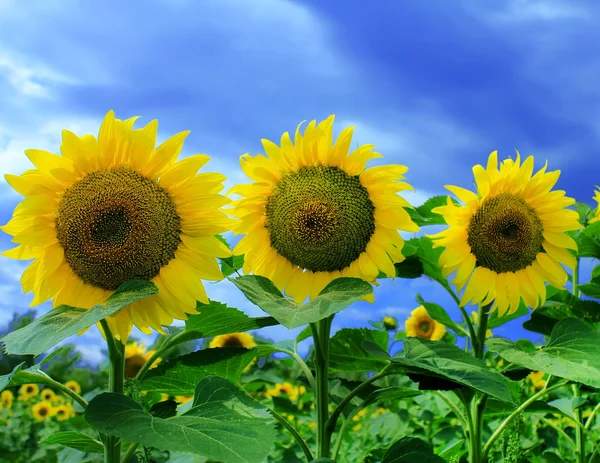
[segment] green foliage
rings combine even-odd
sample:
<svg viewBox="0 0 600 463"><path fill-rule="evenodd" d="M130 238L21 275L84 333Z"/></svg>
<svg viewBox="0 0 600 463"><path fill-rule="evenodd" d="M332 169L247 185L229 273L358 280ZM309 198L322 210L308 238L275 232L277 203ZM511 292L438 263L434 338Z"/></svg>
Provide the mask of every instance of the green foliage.
<svg viewBox="0 0 600 463"><path fill-rule="evenodd" d="M368 341L377 345L382 350L387 352L388 340L389 336L387 331L361 328L354 329L344 328L336 333L330 340L330 350L329 355L330 367L330 371L335 372L361 372L378 371L388 364L387 360L378 356L374 355L363 347L363 344Z"/></svg>
<svg viewBox="0 0 600 463"><path fill-rule="evenodd" d="M509 403L513 402L508 386L507 380L499 373L487 368L483 362L469 355L455 346L444 343L431 341L414 337L404 338L404 356L396 356L392 358L392 364L403 371L432 379L426 382L428 388L439 389L447 388L447 382L468 387ZM421 381L421 389L425 382Z"/></svg>
<svg viewBox="0 0 600 463"><path fill-rule="evenodd" d="M2 338L5 352L9 354L22 354L39 355L63 340L87 328L109 316L115 314L125 307L139 300L147 297L157 292L156 286L150 282L142 280L133 280L125 283L103 303L96 305L89 310L63 305L55 308L46 314L20 329L12 332Z"/></svg>
<svg viewBox="0 0 600 463"><path fill-rule="evenodd" d="M162 450L170 450L233 463L254 463L265 459L275 439L274 420L264 406L224 379L216 376L207 376L198 383L192 408L181 415L165 419L154 417L133 400L123 395L111 393L103 393L92 400L85 413L86 420L93 426L106 433Z"/></svg>
<svg viewBox="0 0 600 463"><path fill-rule="evenodd" d="M104 453L104 447L101 442L84 433L69 431L64 431L53 434L42 441L43 444L60 444L83 452L98 453Z"/></svg>
<svg viewBox="0 0 600 463"><path fill-rule="evenodd" d="M487 340L486 345L492 351L497 353L506 360L529 369L543 372L591 386L600 388L600 334L590 325L582 321L574 319L565 319L557 322L552 331L549 343L544 348L531 352L524 351L522 347L505 339L499 338L492 338Z"/></svg>
<svg viewBox="0 0 600 463"><path fill-rule="evenodd" d="M316 322L336 313L347 307L352 303L365 296L372 293L372 286L365 281L355 278L339 278L328 284L319 294L316 298L303 305L298 304L284 297L271 280L264 277L253 275L247 275L230 280L245 294L249 300L271 315L287 328L293 328Z"/></svg>
<svg viewBox="0 0 600 463"><path fill-rule="evenodd" d="M407 437L404 437L395 443L385 454L381 463L444 463L443 458L435 455L429 445L420 439Z"/></svg>

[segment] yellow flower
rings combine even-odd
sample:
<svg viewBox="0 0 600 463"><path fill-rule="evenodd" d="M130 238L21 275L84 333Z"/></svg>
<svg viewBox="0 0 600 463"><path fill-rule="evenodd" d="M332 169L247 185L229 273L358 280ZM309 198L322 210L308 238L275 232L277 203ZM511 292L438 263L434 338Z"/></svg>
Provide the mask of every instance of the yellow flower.
<svg viewBox="0 0 600 463"><path fill-rule="evenodd" d="M71 416L71 412L72 412L67 405L59 405L54 409L56 418L59 421L63 421L68 420Z"/></svg>
<svg viewBox="0 0 600 463"><path fill-rule="evenodd" d="M125 377L130 378L135 377L142 367L154 354L155 350L147 351L146 347L143 343L131 342L125 346ZM162 359L158 357L153 363L150 369L154 368L159 364Z"/></svg>
<svg viewBox="0 0 600 463"><path fill-rule="evenodd" d="M169 395L165 393L161 393L160 396L160 402L163 402L169 399Z"/></svg>
<svg viewBox="0 0 600 463"><path fill-rule="evenodd" d="M55 397L56 396L54 392L50 389L46 388L41 391L40 396L44 401L52 401Z"/></svg>
<svg viewBox="0 0 600 463"><path fill-rule="evenodd" d="M402 180L407 168L400 165L379 166L366 169L366 162L382 155L372 151L374 145L363 145L348 155L354 127L345 128L333 144L333 115L317 125L315 121L310 122L302 135L298 125L293 142L287 132L282 135L280 147L268 140L262 140L266 156L244 154L240 160L242 170L254 183L236 186L230 191L243 197L233 202L231 214L241 219L234 230L235 234L245 234L234 250L234 255L245 254L244 272L264 276L271 279L279 289L299 303L308 297L312 299L333 280L342 277L355 277L374 282L380 272L393 277L397 274L393 263L405 259L401 252L404 242L397 230L419 231L404 208L410 204L396 193L413 188ZM372 301L372 294L367 299Z"/></svg>
<svg viewBox="0 0 600 463"><path fill-rule="evenodd" d="M446 277L456 271L453 282L459 290L464 289L460 304L464 306L470 303L485 305L493 303L500 316L516 312L522 298L527 305L534 308L544 304L546 295L545 282L562 289L567 280L567 274L561 264L573 268L577 261L568 249L578 250L575 241L564 232L581 228L577 211L564 209L575 201L566 197L564 191L550 191L558 179L560 171L546 173L546 166L532 177L534 159L531 155L522 164L518 152L516 160L507 159L498 166L497 152L493 152L489 158L486 169L480 165L474 166L473 171L477 185L477 194L457 186L446 186L466 205L457 207L448 196L447 205L432 210L443 216L449 228L431 237L436 247L445 246L439 262Z"/></svg>
<svg viewBox="0 0 600 463"><path fill-rule="evenodd" d="M281 395L285 395L293 402L298 401L299 397L306 392L306 388L303 386L298 387L291 384L291 383L286 382L284 383L278 383L272 388L267 389L265 393L265 397L269 398L273 397L277 397Z"/></svg>
<svg viewBox="0 0 600 463"><path fill-rule="evenodd" d="M65 397L61 395L55 395L54 400L53 398L53 403L57 404L61 404L65 403Z"/></svg>
<svg viewBox="0 0 600 463"><path fill-rule="evenodd" d="M41 422L47 419L54 414L55 410L50 403L46 401L42 401L34 405L31 410L33 416L37 421Z"/></svg>
<svg viewBox="0 0 600 463"><path fill-rule="evenodd" d="M175 401L181 404L184 404L188 402L193 399L193 396L176 396L175 399Z"/></svg>
<svg viewBox="0 0 600 463"><path fill-rule="evenodd" d="M257 346L252 335L248 333L232 333L230 334L220 335L213 338L209 345L210 348L233 347L243 347L249 349Z"/></svg>
<svg viewBox="0 0 600 463"><path fill-rule="evenodd" d="M600 190L596 190L595 192L594 199L598 205L594 216L589 222L590 224L596 222L600 219Z"/></svg>
<svg viewBox="0 0 600 463"><path fill-rule="evenodd" d="M3 408L7 408L7 409L12 407L13 400L14 398L13 393L9 390L4 390L0 395L0 402Z"/></svg>
<svg viewBox="0 0 600 463"><path fill-rule="evenodd" d="M35 384L23 384L19 389L19 399L22 400L27 400L35 396L39 393L39 389L37 385Z"/></svg>
<svg viewBox="0 0 600 463"><path fill-rule="evenodd" d="M429 339L435 341L442 339L446 332L445 326L431 318L427 312L424 306L419 306L411 312L411 316L405 322L406 336L413 337L420 337Z"/></svg>
<svg viewBox="0 0 600 463"><path fill-rule="evenodd" d="M471 311L473 323L476 325L477 324L478 316L477 312L473 311L472 312ZM486 338L489 338L493 336L493 334L491 330L489 328L486 332Z"/></svg>
<svg viewBox="0 0 600 463"><path fill-rule="evenodd" d="M359 423L355 425L354 425L352 429L355 431L359 431L362 427L362 425L363 424Z"/></svg>
<svg viewBox="0 0 600 463"><path fill-rule="evenodd" d="M81 387L78 382L77 382L74 380L70 380L65 383L65 386L73 391L78 394L82 393L81 392Z"/></svg>
<svg viewBox="0 0 600 463"><path fill-rule="evenodd" d="M386 330L391 331L396 330L397 328L397 322L394 318L389 316L385 316L383 319L383 325Z"/></svg>
<svg viewBox="0 0 600 463"><path fill-rule="evenodd" d="M543 389L546 386L547 380L543 378L545 377L545 373L544 372L536 371L537 372L532 372L529 374L529 378L531 381L533 386L532 387L532 392Z"/></svg>
<svg viewBox="0 0 600 463"><path fill-rule="evenodd" d="M87 308L103 301L129 279L151 280L158 288L158 293L132 304L107 319L111 331L125 343L133 324L145 333L151 334L150 327L159 332L175 318L186 319L188 314L196 312L196 301L209 302L200 279L219 280L223 278L216 257L231 256L230 250L214 235L228 230L233 222L219 208L230 201L219 194L226 176L214 173L195 174L209 161L208 155L196 154L176 163L188 132L179 133L155 148L158 123L155 119L141 129L133 129L136 118L120 121L111 110L103 120L97 139L91 135L79 136L64 130L60 155L38 150L27 150L26 154L36 167L20 176L5 175L7 182L26 199L17 206L11 221L1 229L12 236L18 246L3 255L17 259L35 259L24 273L21 280L24 291L34 293L33 306L52 298L54 307L63 304Z"/></svg>

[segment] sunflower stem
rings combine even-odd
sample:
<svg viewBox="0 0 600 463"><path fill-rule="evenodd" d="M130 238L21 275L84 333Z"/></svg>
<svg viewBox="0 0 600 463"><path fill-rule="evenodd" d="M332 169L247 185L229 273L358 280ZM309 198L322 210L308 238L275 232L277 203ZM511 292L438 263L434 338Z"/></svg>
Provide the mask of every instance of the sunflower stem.
<svg viewBox="0 0 600 463"><path fill-rule="evenodd" d="M582 412L580 407L575 410L576 424L576 436L577 458L578 463L585 463L586 459L586 454L585 429L582 424ZM576 264L572 271L572 293L575 297L579 297L580 293L578 286L579 284L579 258L576 258ZM572 386L574 397L580 397L581 393L578 384L573 384Z"/></svg>
<svg viewBox="0 0 600 463"><path fill-rule="evenodd" d="M110 330L106 321L102 319L101 324L106 338L110 363L109 387L109 391L115 393L124 394L124 346L120 341L116 340ZM105 463L119 463L121 456L121 442L119 437L108 435L106 439L105 450Z"/></svg>
<svg viewBox="0 0 600 463"><path fill-rule="evenodd" d="M330 444L331 436L328 432L327 424L329 399L328 388L328 374L329 340L331 324L333 316L331 316L311 325L315 344L315 361L316 385L317 389L315 392L317 403L317 434L318 458L323 457L329 458L330 453Z"/></svg>
<svg viewBox="0 0 600 463"><path fill-rule="evenodd" d="M304 440L300 435L296 429L284 418L278 413L274 409L268 408L269 411L273 416L283 427L289 431L302 450L309 463L314 459L312 454L308 446Z"/></svg>

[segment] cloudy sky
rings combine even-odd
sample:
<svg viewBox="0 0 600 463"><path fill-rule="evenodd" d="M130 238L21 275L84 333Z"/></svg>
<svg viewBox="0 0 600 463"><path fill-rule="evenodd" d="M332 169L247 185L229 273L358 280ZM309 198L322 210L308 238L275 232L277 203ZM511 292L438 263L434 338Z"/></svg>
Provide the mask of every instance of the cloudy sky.
<svg viewBox="0 0 600 463"><path fill-rule="evenodd" d="M417 190L406 198L418 205L431 195L443 193L445 183L472 187L471 165L485 162L489 153L497 148L504 157L514 155L514 149L536 156L536 169L548 160L550 169L563 171L558 186L580 201L592 204L593 186L600 183L600 89L600 53L594 44L600 40L599 7L592 1L544 0L391 2L256 0L151 0L93 2L85 0L0 0L0 174L19 173L32 166L22 151L31 147L57 152L62 128L81 134L97 132L102 117L111 108L122 119L140 114L142 123L158 117L160 140L182 130L191 130L183 155L205 152L214 158L208 166L229 176L228 185L245 181L238 164L240 154L261 152L260 138L278 140L283 131L292 131L301 120L322 119L334 112L337 128L355 124L355 143L375 143L385 162L409 165L408 179ZM416 291L457 313L448 297L432 283L423 279L387 281L375 290L376 304L358 304L338 315L334 327L363 326L387 313L403 320L414 307ZM32 296L23 294L18 282L25 265L2 257L0 261L0 326L29 306ZM208 284L209 296L254 315L261 314L229 283ZM0 222L5 223L21 198L2 181L0 185ZM95 328L76 340L91 360L98 360L100 337ZM523 336L520 320L496 330L496 334L512 338ZM294 335L281 328L268 328L262 334L279 340ZM10 248L9 237L1 234L0 248ZM585 263L584 278L592 264Z"/></svg>

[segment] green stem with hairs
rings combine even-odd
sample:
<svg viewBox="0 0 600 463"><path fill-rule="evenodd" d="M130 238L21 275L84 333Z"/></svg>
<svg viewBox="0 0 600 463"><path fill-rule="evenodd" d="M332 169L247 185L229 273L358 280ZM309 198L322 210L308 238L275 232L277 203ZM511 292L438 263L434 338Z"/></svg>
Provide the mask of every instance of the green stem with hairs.
<svg viewBox="0 0 600 463"><path fill-rule="evenodd" d="M115 339L105 320L101 320L101 324L106 338L110 363L109 387L109 391L115 393L124 394L124 345L119 341ZM120 463L121 455L121 442L119 437L108 435L105 442L105 463Z"/></svg>
<svg viewBox="0 0 600 463"><path fill-rule="evenodd" d="M328 390L329 342L331 323L333 315L311 325L314 340L315 350L314 360L316 377L316 389L315 394L317 405L317 432L318 458L324 457L328 458L330 454L330 446L331 436L328 432L327 425L328 418L329 392Z"/></svg>

